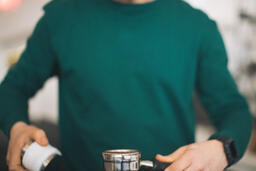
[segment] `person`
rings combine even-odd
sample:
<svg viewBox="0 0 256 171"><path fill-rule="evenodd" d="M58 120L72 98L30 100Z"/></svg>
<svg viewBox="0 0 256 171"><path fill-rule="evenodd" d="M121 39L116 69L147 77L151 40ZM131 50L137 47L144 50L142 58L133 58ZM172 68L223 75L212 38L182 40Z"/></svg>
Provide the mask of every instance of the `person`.
<svg viewBox="0 0 256 171"><path fill-rule="evenodd" d="M8 165L10 170L25 170L21 167L20 154L21 150L28 141L35 141L42 145L48 145L48 140L43 130L30 125L28 117L28 101L43 85L48 78L56 75L59 79L59 125L61 140L61 150L73 170L94 171L104 170L101 156L102 152L109 149L137 149L141 151L143 158L148 159L156 155L156 159L163 162L173 162L166 170L171 171L197 171L201 170L214 171L220 171L238 161L244 154L250 137L252 126L252 120L246 100L241 96L231 75L227 68L227 55L224 44L215 21L211 20L205 13L192 7L182 0L56 0L51 2L44 7L45 13L38 23L19 61L8 73L0 87L0 126L10 138L7 157ZM192 102L194 91L198 95L209 115L210 120L216 128L216 132L203 142L195 142L195 120Z"/></svg>

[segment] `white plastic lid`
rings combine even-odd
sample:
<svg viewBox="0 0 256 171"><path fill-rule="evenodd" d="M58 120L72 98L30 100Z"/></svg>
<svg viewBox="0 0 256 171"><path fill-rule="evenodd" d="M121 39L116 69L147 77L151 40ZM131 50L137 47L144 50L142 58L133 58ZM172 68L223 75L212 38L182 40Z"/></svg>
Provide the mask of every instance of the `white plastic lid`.
<svg viewBox="0 0 256 171"><path fill-rule="evenodd" d="M25 168L31 171L40 171L45 161L49 159L49 157L53 156L54 155L61 155L61 152L57 149L50 145L46 146L42 146L35 142L33 142L26 150L22 160L22 163Z"/></svg>

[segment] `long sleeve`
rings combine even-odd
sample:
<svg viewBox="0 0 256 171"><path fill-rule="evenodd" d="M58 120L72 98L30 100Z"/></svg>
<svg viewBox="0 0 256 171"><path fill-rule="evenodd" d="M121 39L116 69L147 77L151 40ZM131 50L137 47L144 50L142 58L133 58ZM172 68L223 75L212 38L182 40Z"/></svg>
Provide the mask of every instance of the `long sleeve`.
<svg viewBox="0 0 256 171"><path fill-rule="evenodd" d="M202 103L206 109L209 115L210 120L216 128L216 132L211 138L218 136L223 136L231 138L235 141L237 151L240 159L245 151L248 144L251 133L252 127L252 118L250 113L248 107L247 103L244 97L240 94L234 81L227 67L227 55L224 44L215 22L211 21L206 25L208 26L202 31L201 43L198 61L197 80L196 84L197 92Z"/></svg>
<svg viewBox="0 0 256 171"><path fill-rule="evenodd" d="M17 64L11 69L10 69L0 87L0 128L3 129L6 134L9 135L9 131L11 127L15 122L20 121L29 122L28 115L28 100L42 87L44 83L48 78L57 74L58 72L57 61L51 46L50 38L47 26L46 18L42 17L38 23L32 35L27 42L26 48Z"/></svg>

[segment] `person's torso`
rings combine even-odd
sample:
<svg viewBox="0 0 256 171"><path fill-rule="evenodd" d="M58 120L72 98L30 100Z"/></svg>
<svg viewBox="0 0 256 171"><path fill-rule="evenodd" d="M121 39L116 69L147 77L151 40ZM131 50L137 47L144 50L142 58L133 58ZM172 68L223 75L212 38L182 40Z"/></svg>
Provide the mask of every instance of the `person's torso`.
<svg viewBox="0 0 256 171"><path fill-rule="evenodd" d="M102 170L101 152L107 149L130 148L141 150L143 158L151 159L157 153L165 154L170 153L180 146L194 141L194 115L192 105L192 97L196 77L197 55L199 44L199 32L197 28L197 13L185 3L176 1L159 0L150 4L138 5L123 5L107 0L88 0L84 2L78 1L67 3L58 11L64 16L56 23L56 28L51 28L53 47L57 57L60 70L59 80L60 94L60 116L59 120L61 133L63 150L77 170ZM53 16L49 23L55 21ZM64 13L64 8L69 9Z"/></svg>

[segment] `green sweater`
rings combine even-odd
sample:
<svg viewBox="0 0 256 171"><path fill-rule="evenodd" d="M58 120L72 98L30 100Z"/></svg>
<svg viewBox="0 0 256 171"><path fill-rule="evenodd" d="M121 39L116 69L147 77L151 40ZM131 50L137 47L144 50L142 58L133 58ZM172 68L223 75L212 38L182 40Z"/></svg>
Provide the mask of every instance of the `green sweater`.
<svg viewBox="0 0 256 171"><path fill-rule="evenodd" d="M227 68L227 56L223 42L215 22L211 20L202 12L193 8L181 0L159 0L150 3L137 5L127 5L108 0L56 0L45 6L45 14L40 20L28 41L27 46L21 58L16 66L10 70L0 88L0 120L1 128L8 134L11 126L19 120L28 122L28 101L43 85L48 78L56 75L59 79L59 124L62 146L61 150L75 170L92 171L102 171L101 153L106 149L131 148L140 150L144 159L151 159L156 153L165 154L170 153L181 146L195 142L195 119L192 100L193 92L196 91L208 112L209 116L217 131L213 136L226 136L234 139L241 158L249 141L252 126L252 122L246 101L239 93L235 84Z"/></svg>

